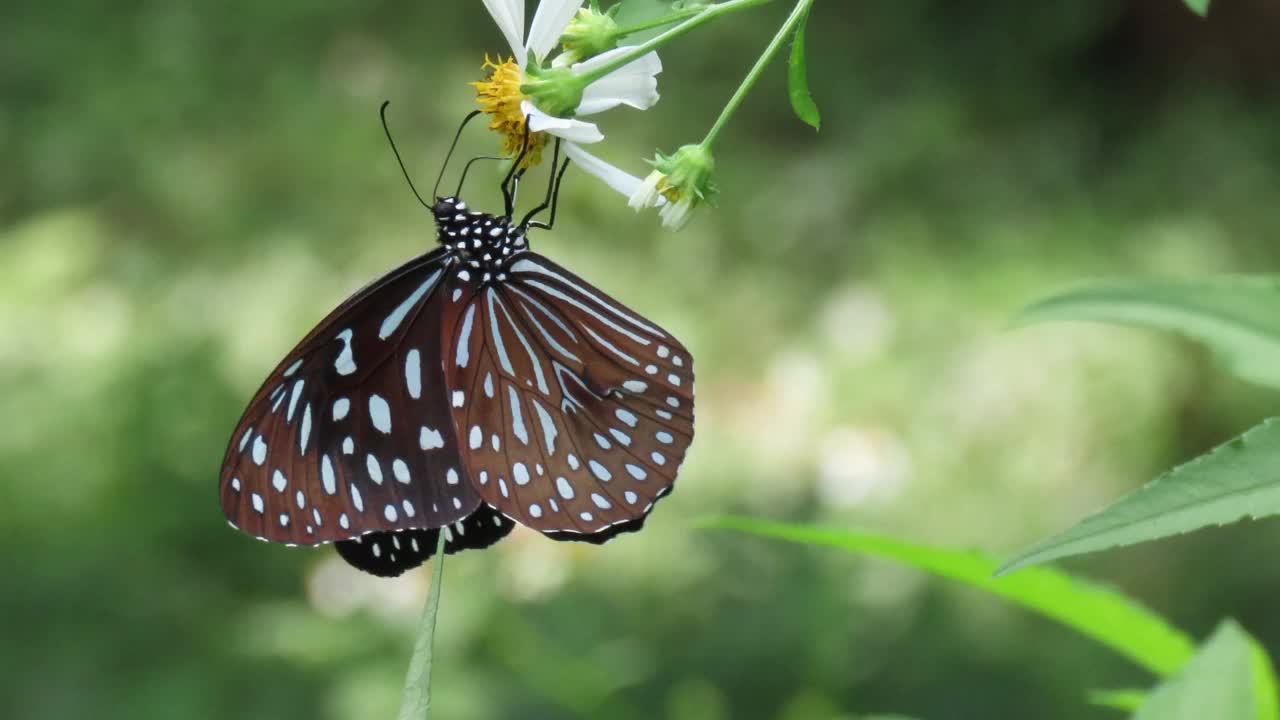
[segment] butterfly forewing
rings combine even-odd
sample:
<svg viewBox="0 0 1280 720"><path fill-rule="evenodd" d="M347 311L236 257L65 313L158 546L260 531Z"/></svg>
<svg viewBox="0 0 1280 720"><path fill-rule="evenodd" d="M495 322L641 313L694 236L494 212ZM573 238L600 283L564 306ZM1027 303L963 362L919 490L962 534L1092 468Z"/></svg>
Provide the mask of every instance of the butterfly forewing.
<svg viewBox="0 0 1280 720"><path fill-rule="evenodd" d="M669 491L692 438L692 365L687 351L670 335L545 258L528 251L512 264L506 283L463 292L464 311L445 364L449 387L465 389L465 403L452 409L471 475L483 500L525 525L557 536L562 533L589 535L636 528L657 499Z"/></svg>
<svg viewBox="0 0 1280 720"><path fill-rule="evenodd" d="M447 256L438 251L408 263L355 294L317 326L272 373L243 416L229 445L221 476L221 501L228 520L248 533L274 541L307 544L352 538L367 532L442 526L469 516L481 502L467 480L460 458L440 365L444 305L437 300L452 268Z"/></svg>

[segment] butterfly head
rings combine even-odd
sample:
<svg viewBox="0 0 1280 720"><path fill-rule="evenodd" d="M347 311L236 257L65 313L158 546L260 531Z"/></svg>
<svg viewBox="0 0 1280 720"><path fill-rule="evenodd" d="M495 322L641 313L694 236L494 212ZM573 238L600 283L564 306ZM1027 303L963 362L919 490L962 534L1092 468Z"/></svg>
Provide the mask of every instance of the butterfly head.
<svg viewBox="0 0 1280 720"><path fill-rule="evenodd" d="M527 249L526 230L514 225L509 217L493 215L471 210L461 199L454 197L438 197L432 208L438 230L438 241L465 263L486 273L502 274L517 255Z"/></svg>

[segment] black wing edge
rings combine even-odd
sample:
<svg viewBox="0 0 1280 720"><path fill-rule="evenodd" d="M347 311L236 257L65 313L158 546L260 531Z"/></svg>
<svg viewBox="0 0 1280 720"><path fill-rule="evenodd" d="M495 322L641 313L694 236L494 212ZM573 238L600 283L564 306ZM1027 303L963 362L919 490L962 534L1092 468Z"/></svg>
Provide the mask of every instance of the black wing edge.
<svg viewBox="0 0 1280 720"><path fill-rule="evenodd" d="M445 532L445 554L453 554L463 550L487 548L510 533L516 523L486 504L481 504L477 510L462 520L440 529L417 529L392 532L372 532L355 539L336 542L335 548L342 559L357 569L379 577L395 577L422 564L435 554L440 532Z"/></svg>
<svg viewBox="0 0 1280 720"><path fill-rule="evenodd" d="M552 540L589 543L596 545L602 545L622 534L637 532L643 528L645 522L657 503L671 493L674 488L674 484L657 495L652 504L643 515L637 518L612 525L599 532L589 534L585 534L566 531L547 531L541 533Z"/></svg>

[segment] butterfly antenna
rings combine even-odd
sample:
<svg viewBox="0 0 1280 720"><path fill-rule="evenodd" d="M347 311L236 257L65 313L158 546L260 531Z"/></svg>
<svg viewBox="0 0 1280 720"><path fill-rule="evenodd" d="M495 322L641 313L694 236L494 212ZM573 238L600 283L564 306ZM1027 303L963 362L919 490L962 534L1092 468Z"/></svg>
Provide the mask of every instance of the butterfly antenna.
<svg viewBox="0 0 1280 720"><path fill-rule="evenodd" d="M389 143L405 178L414 195L423 206L430 209L432 206L423 200L422 196L417 191L392 137L387 120L386 111L390 103L389 99L383 103L380 109L380 114L385 133Z"/></svg>
<svg viewBox="0 0 1280 720"><path fill-rule="evenodd" d="M432 197L437 197L440 184L453 154L462 134L469 122L482 112L479 110L475 110L470 113L464 118L454 136L432 192ZM459 193L463 183L459 182ZM465 180L465 170L463 177Z"/></svg>
<svg viewBox="0 0 1280 720"><path fill-rule="evenodd" d="M508 159L502 156L477 156L469 160L465 166L454 195L456 197L460 196L467 176L471 168L475 162L484 160L499 161Z"/></svg>

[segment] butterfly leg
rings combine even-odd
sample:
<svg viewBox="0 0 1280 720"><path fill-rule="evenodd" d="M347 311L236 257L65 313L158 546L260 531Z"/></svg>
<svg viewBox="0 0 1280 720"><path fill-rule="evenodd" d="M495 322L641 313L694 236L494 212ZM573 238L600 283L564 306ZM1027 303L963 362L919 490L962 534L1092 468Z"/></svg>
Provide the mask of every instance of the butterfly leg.
<svg viewBox="0 0 1280 720"><path fill-rule="evenodd" d="M550 205L550 216L547 223L536 222L528 222L528 218L526 218L527 227L534 227L542 229L550 230L554 225L557 213L561 185L563 177L569 165L569 158L565 159L554 176L554 182Z"/></svg>
<svg viewBox="0 0 1280 720"><path fill-rule="evenodd" d="M520 177L523 173L522 164L530 148L529 142L530 132L529 124L527 120L524 125L520 152L516 156L508 173L501 185L504 200L506 217L512 217L515 207L515 187L518 183Z"/></svg>
<svg viewBox="0 0 1280 720"><path fill-rule="evenodd" d="M520 227L530 227L532 219L551 205L556 194L555 190L558 183L557 171L560 163L561 139L557 137L554 146L553 160L551 164L552 169L548 179L547 191L544 201L539 205L528 212L520 222ZM540 224L535 226L542 227Z"/></svg>

